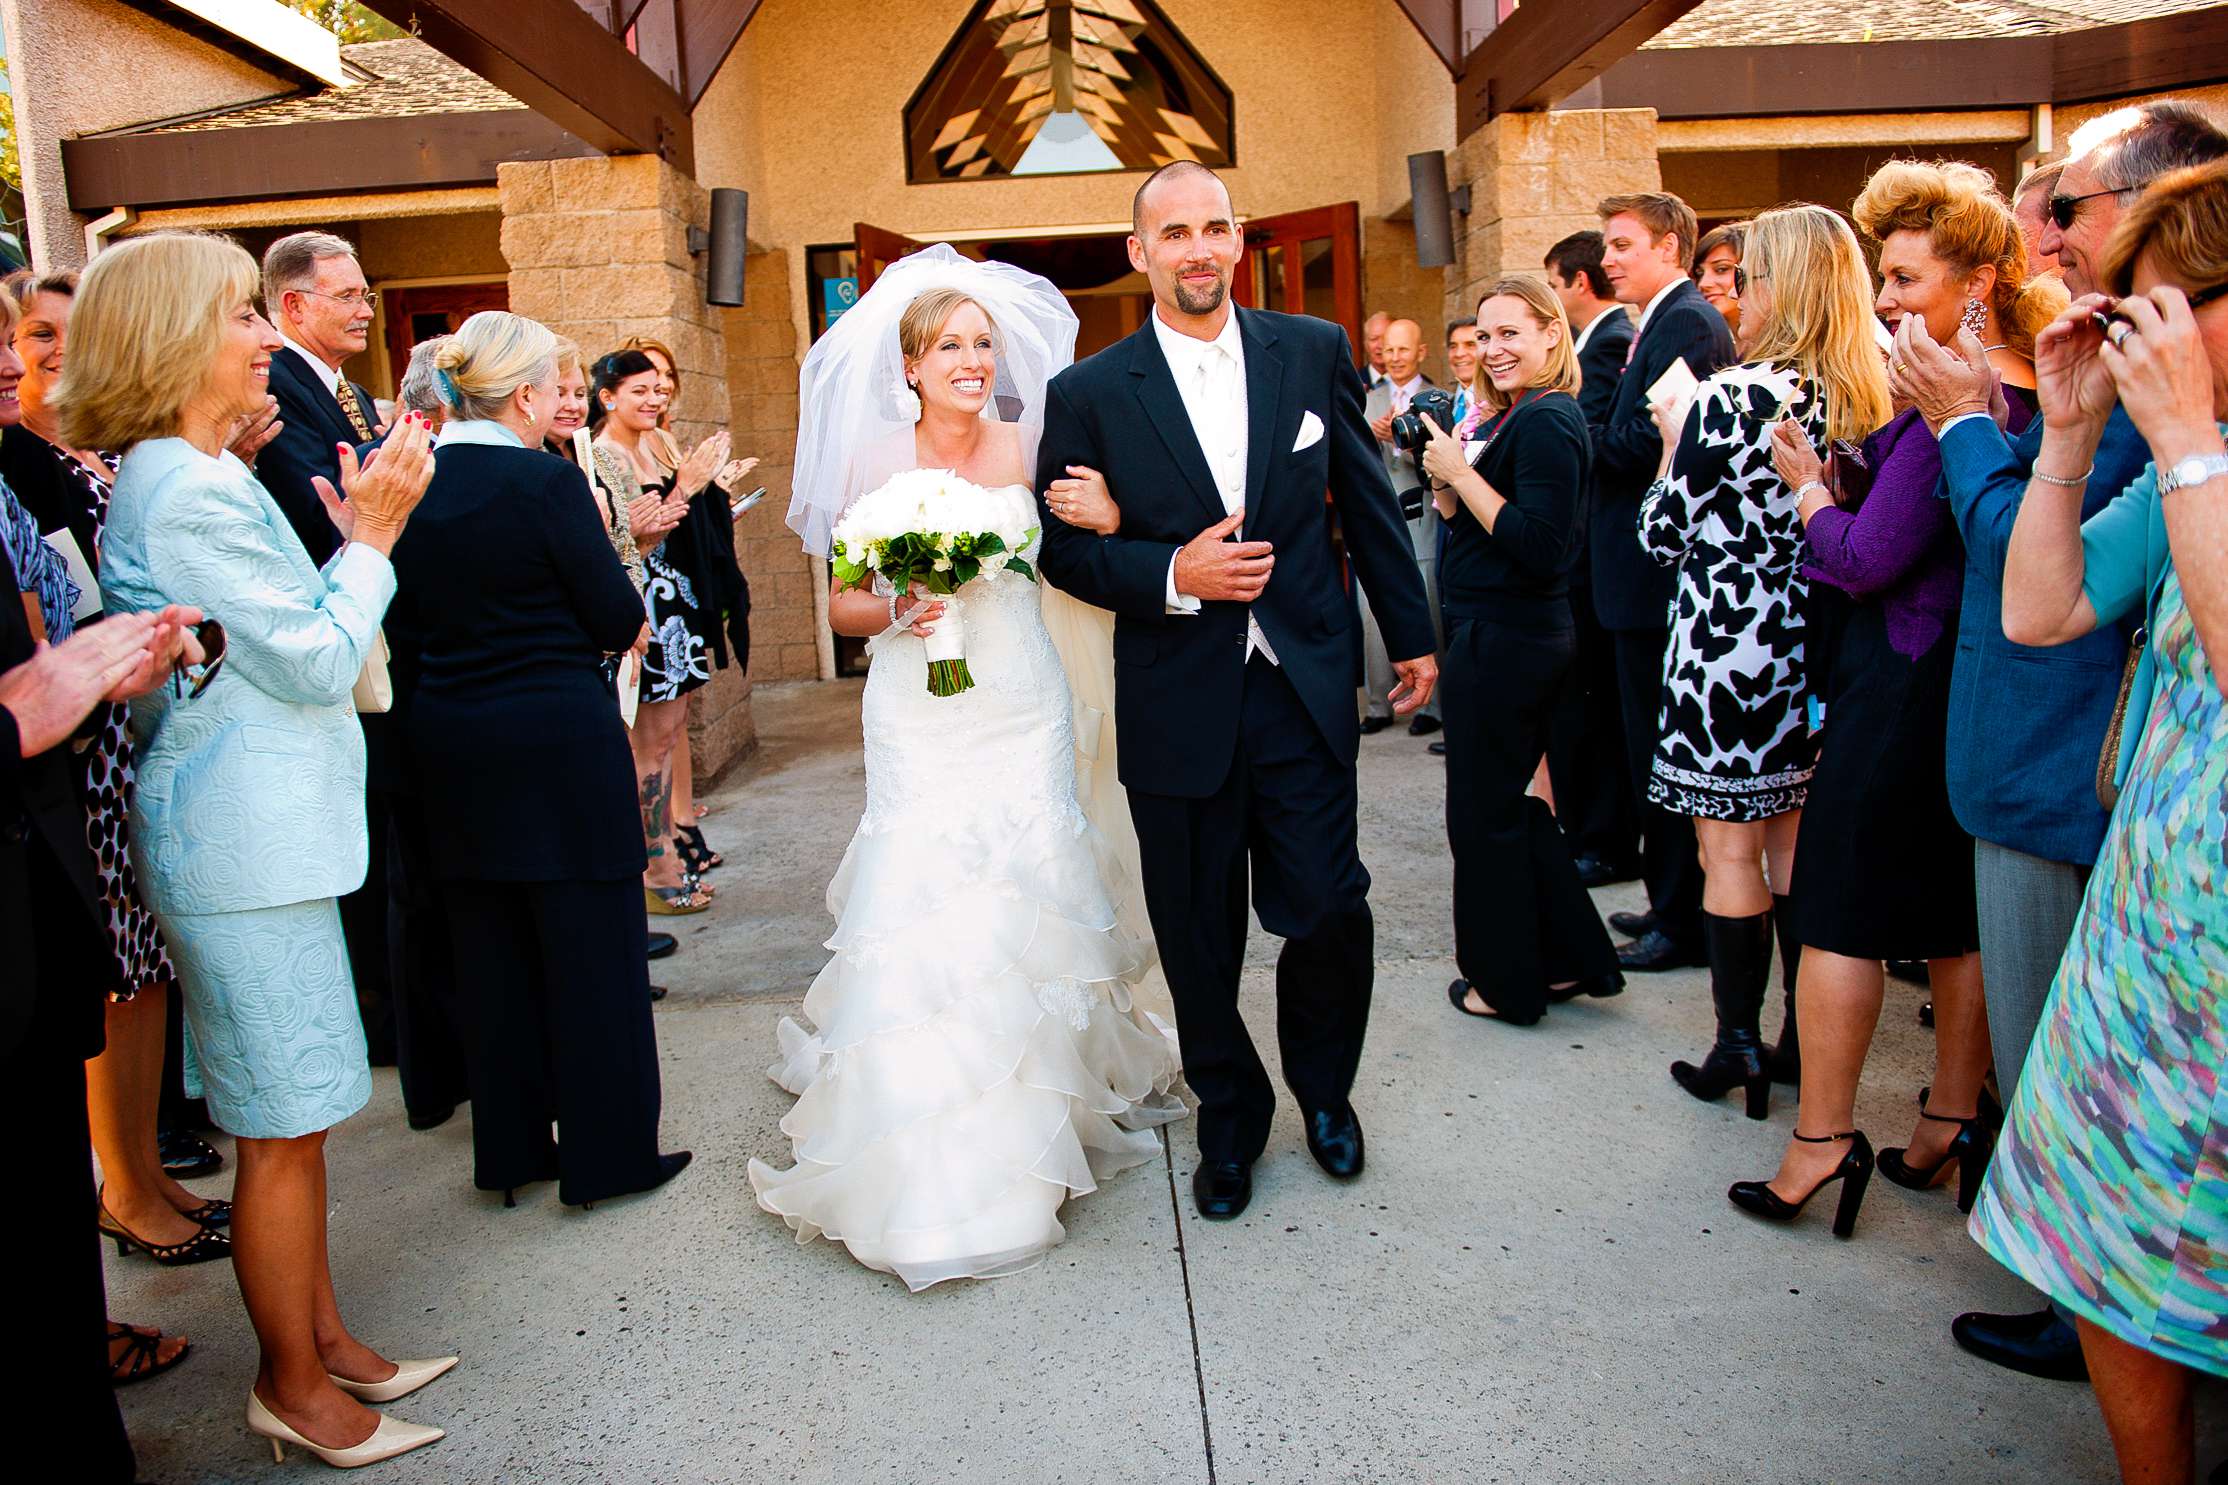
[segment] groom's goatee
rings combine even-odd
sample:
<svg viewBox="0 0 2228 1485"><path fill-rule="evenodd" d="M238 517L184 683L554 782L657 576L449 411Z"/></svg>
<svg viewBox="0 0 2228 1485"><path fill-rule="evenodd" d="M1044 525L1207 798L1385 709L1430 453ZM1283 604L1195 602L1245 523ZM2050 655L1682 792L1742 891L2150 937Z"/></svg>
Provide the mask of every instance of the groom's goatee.
<svg viewBox="0 0 2228 1485"><path fill-rule="evenodd" d="M1211 290L1198 294L1190 293L1180 282L1173 287L1177 309L1187 315L1201 315L1210 314L1221 307L1228 295L1229 287L1228 282L1218 281Z"/></svg>

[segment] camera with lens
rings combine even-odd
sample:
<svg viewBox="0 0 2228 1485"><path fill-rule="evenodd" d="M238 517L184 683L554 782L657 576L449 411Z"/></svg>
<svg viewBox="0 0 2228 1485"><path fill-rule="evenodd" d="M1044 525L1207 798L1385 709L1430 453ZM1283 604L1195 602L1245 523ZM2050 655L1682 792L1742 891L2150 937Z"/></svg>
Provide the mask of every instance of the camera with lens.
<svg viewBox="0 0 2228 1485"><path fill-rule="evenodd" d="M1422 451L1429 445L1430 431L1422 419L1427 416L1442 429L1452 433L1456 423L1454 398L1448 391L1433 387L1421 390L1412 397L1406 411L1396 414L1391 421L1391 438L1395 447L1407 453L1420 482L1399 492L1404 518L1415 519L1422 515L1425 504L1422 481L1426 479L1422 465Z"/></svg>
<svg viewBox="0 0 2228 1485"><path fill-rule="evenodd" d="M1429 443L1430 433L1423 420L1426 415L1442 429L1451 433L1455 425L1455 402L1451 393L1435 387L1422 389L1413 396L1406 411L1395 415L1391 424L1391 440L1396 447L1418 456Z"/></svg>

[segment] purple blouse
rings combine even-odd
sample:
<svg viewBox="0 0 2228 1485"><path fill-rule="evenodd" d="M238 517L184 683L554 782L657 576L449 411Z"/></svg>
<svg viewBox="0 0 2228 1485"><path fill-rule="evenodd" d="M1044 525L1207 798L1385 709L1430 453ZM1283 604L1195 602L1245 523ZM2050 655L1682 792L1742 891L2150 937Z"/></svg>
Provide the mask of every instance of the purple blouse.
<svg viewBox="0 0 2228 1485"><path fill-rule="evenodd" d="M1887 637L1898 654L1915 660L1930 651L1954 625L1960 603L1965 562L1962 544L1947 501L1938 496L1942 473L1939 446L1914 408L1902 413L1863 440L1863 457L1875 476L1869 492L1853 512L1831 505L1817 512L1805 526L1805 576L1841 589L1859 602L1883 604Z"/></svg>

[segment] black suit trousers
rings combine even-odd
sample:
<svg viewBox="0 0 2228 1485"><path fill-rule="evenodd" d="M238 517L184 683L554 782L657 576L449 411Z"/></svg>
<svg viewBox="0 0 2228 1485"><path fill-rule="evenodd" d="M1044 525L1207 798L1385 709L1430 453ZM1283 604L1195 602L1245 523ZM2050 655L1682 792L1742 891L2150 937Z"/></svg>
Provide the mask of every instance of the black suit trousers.
<svg viewBox="0 0 2228 1485"><path fill-rule="evenodd" d="M1575 854L1594 856L1616 867L1636 860L1640 830L1627 753L1614 643L1594 612L1590 593L1579 591L1571 595L1575 642L1575 658L1553 708L1545 750L1558 821Z"/></svg>
<svg viewBox="0 0 2228 1485"><path fill-rule="evenodd" d="M1692 820L1647 802L1647 789L1655 750L1669 629L1613 631L1615 659L1629 764L1640 814L1643 840L1643 873L1651 909L1661 930L1683 945L1700 943L1703 877Z"/></svg>
<svg viewBox="0 0 2228 1485"><path fill-rule="evenodd" d="M370 807L385 818L385 886L388 896L385 918L396 1065L406 1110L414 1117L435 1118L469 1097L465 1017L457 999L446 897L436 875L434 854L421 798L373 788Z"/></svg>
<svg viewBox="0 0 2228 1485"><path fill-rule="evenodd" d="M576 1204L643 1189L655 1179L661 1090L647 973L646 924L638 878L607 882L454 881L448 884L456 977L470 1011L475 1182L481 1190L501 1190L557 1177L562 1202Z"/></svg>
<svg viewBox="0 0 2228 1485"><path fill-rule="evenodd" d="M1237 752L1221 788L1201 799L1128 792L1139 841L1147 906L1177 1013L1187 1080L1200 1101L1197 1129L1202 1160L1251 1162L1266 1146L1275 1100L1272 1086L1238 1009L1238 993L1247 932L1249 865L1252 905L1266 930L1286 939L1277 964L1277 1032L1284 1079L1303 1110L1344 1108L1358 1065L1372 992L1374 926L1367 902L1369 878L1357 852L1356 773L1334 755L1286 675L1258 656L1244 667Z"/></svg>
<svg viewBox="0 0 2228 1485"><path fill-rule="evenodd" d="M1484 617L1451 620L1441 686L1446 734L1446 818L1452 858L1456 957L1461 974L1501 1016L1519 1025L1536 1021L1546 1007L1548 986L1616 971L1615 951L1576 871L1569 845L1545 801L1526 793L1576 656L1576 638L1570 627L1522 628Z"/></svg>

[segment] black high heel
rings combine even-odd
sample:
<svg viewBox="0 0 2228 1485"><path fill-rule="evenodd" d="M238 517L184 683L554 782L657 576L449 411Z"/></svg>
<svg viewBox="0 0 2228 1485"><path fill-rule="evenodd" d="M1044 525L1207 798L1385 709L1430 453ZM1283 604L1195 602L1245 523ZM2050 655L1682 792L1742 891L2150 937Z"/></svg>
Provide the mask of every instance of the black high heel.
<svg viewBox="0 0 2228 1485"><path fill-rule="evenodd" d="M1843 1183L1832 1228L1834 1236L1844 1240L1852 1236L1855 1220L1876 1159L1873 1150L1861 1129L1823 1136L1805 1136L1797 1132L1792 1138L1803 1143L1824 1144L1846 1139L1852 1143L1836 1167L1797 1202L1787 1202L1762 1181L1735 1182L1728 1190L1728 1199L1751 1215L1783 1223L1792 1222L1824 1187L1838 1180Z"/></svg>
<svg viewBox="0 0 2228 1485"><path fill-rule="evenodd" d="M1958 1131L1939 1160L1924 1169L1909 1163L1907 1146L1881 1149L1876 1160L1879 1172L1895 1184L1913 1190L1930 1190L1939 1183L1948 1165L1955 1161L1958 1167L1958 1210L1970 1214L1993 1151L1995 1129L2001 1122L2001 1110L1997 1110L1993 1119L1985 1091L1980 1097L1975 1115L1963 1118L1935 1115L1925 1108L1926 1089L1921 1092L1920 1117L1925 1120L1958 1125Z"/></svg>
<svg viewBox="0 0 2228 1485"><path fill-rule="evenodd" d="M100 1234L112 1240L121 1259L136 1248L161 1266L185 1266L231 1257L232 1247L229 1235L210 1226L198 1226L194 1236L176 1244L157 1244L138 1236L122 1226L101 1204L98 1209L97 1223Z"/></svg>
<svg viewBox="0 0 2228 1485"><path fill-rule="evenodd" d="M683 856L686 863L691 870L702 873L724 865L724 857L707 846L700 825L677 825L673 843Z"/></svg>

